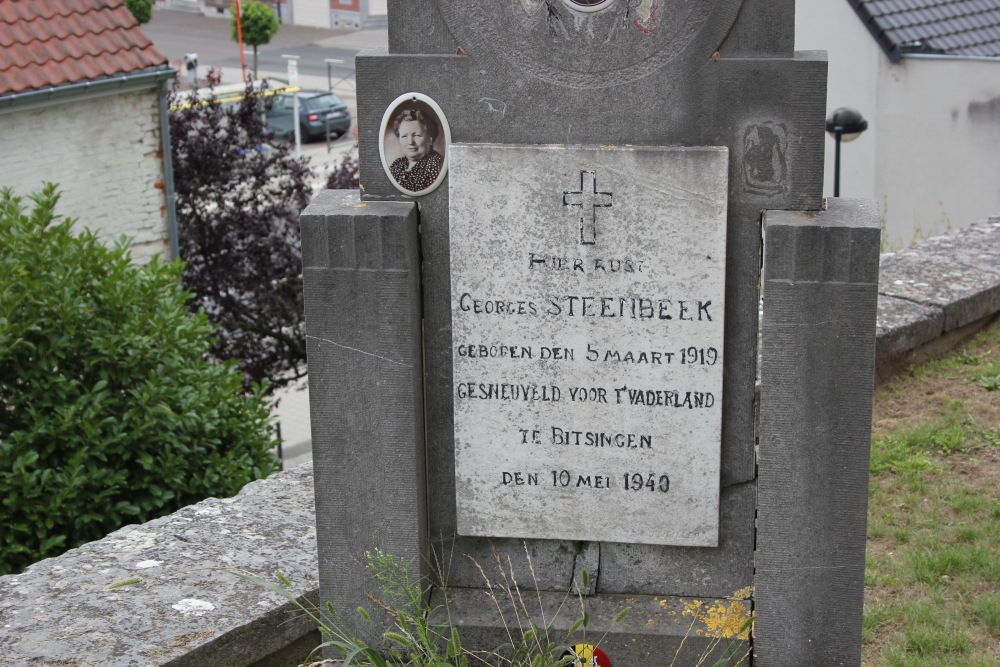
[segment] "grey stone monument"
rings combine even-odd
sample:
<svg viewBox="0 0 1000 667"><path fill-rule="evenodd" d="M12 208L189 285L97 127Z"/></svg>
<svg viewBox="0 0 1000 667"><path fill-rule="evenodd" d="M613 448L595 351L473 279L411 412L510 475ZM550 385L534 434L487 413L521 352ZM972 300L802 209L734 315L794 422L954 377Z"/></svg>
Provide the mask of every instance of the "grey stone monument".
<svg viewBox="0 0 1000 667"><path fill-rule="evenodd" d="M381 624L363 554L377 548L412 560L414 574L437 582L429 604L447 602L467 641L486 649L508 640L497 608L482 591L509 566L543 606L555 607L568 589L586 595L593 636L617 667L678 655L677 665L732 652L759 665L859 665L879 228L872 204L822 199L826 54L793 51L794 0L514 0L486 3L457 0L389 0L389 50L357 57L361 192L322 192L302 216L321 595L345 613L364 605ZM733 627L732 610L756 617L753 635ZM624 606L633 610L623 622L611 623Z"/></svg>

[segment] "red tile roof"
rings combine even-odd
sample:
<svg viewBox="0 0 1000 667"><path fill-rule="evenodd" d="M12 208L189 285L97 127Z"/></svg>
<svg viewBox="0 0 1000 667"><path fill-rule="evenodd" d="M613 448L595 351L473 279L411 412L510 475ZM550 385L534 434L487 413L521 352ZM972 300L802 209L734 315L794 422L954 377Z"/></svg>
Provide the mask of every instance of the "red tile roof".
<svg viewBox="0 0 1000 667"><path fill-rule="evenodd" d="M0 0L0 96L125 74L167 64L167 59L158 51L120 0Z"/></svg>

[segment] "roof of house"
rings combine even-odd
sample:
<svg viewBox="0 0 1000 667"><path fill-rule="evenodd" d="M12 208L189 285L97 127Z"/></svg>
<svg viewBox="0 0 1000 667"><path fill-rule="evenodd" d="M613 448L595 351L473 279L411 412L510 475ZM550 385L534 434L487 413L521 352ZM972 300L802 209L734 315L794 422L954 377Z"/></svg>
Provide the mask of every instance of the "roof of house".
<svg viewBox="0 0 1000 667"><path fill-rule="evenodd" d="M897 63L902 55L908 53L925 53L972 57L1000 57L1000 0L848 0L892 61Z"/></svg>
<svg viewBox="0 0 1000 667"><path fill-rule="evenodd" d="M167 60L143 32L121 0L0 0L0 96L107 78L153 68L167 67Z"/></svg>

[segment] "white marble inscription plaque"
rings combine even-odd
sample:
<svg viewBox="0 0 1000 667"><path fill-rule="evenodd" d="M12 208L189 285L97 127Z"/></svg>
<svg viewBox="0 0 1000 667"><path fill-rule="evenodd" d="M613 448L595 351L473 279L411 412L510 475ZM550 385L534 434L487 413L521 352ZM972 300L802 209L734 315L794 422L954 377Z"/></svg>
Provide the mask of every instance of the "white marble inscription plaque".
<svg viewBox="0 0 1000 667"><path fill-rule="evenodd" d="M718 542L728 154L725 148L624 148L455 144L451 146L450 203L456 483L458 531L462 535L601 541L713 547Z"/></svg>

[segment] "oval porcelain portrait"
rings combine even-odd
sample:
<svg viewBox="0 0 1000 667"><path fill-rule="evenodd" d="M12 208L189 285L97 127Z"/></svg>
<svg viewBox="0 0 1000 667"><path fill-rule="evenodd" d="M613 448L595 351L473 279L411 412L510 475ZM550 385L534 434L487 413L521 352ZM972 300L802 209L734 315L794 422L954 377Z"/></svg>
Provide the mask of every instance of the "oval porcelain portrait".
<svg viewBox="0 0 1000 667"><path fill-rule="evenodd" d="M564 0L564 3L574 10L585 12L592 12L599 11L610 5L615 0Z"/></svg>
<svg viewBox="0 0 1000 667"><path fill-rule="evenodd" d="M383 166L393 185L405 194L413 196L425 195L433 191L443 182L448 169L447 150L451 141L450 128L442 110L430 97L419 93L407 93L396 98L385 111L380 128L380 155Z"/></svg>

